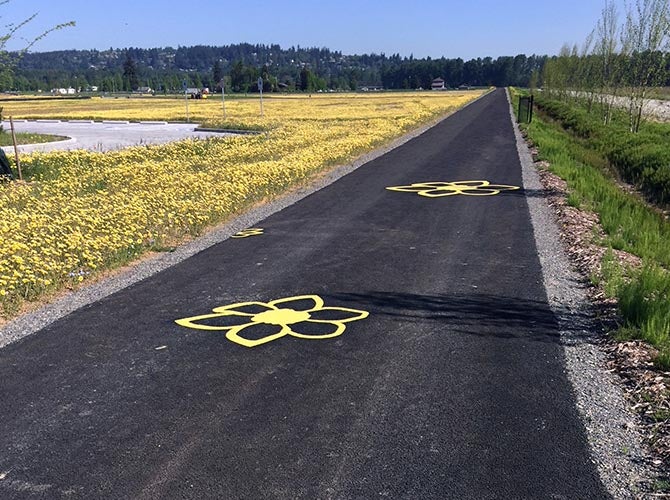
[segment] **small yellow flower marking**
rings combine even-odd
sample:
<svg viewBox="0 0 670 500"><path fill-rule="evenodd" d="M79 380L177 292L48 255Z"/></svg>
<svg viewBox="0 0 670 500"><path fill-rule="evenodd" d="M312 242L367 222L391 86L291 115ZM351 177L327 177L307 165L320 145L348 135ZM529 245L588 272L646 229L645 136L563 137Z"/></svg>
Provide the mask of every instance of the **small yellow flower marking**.
<svg viewBox="0 0 670 500"><path fill-rule="evenodd" d="M246 347L254 347L278 339L287 335L308 340L333 338L342 334L346 328L346 323L363 319L370 314L365 311L340 307L326 307L322 298L316 295L305 295L285 298L267 302L243 302L215 308L212 313L175 320L177 324L188 328L212 331L226 331L226 339ZM309 333L315 326L328 327L329 331L316 333ZM254 329L265 336L254 339ZM208 321L217 321L217 325L207 324ZM267 325L274 328L267 332Z"/></svg>
<svg viewBox="0 0 670 500"><path fill-rule="evenodd" d="M425 197L434 198L457 195L478 196L488 196L500 194L502 191L517 190L521 188L515 186L496 184L492 184L488 181L484 180L475 180L473 181L435 182L416 183L406 186L401 186L387 187L386 189L393 191L414 193Z"/></svg>
<svg viewBox="0 0 670 500"><path fill-rule="evenodd" d="M264 230L263 228L249 228L241 231L232 236L232 238L246 238L252 236L258 235L262 235Z"/></svg>

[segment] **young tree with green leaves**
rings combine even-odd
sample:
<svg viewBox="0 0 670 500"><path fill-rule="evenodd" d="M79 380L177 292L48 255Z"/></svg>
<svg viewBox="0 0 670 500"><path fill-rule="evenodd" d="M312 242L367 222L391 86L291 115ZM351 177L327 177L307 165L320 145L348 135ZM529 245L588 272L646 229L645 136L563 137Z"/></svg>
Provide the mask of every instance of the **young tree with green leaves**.
<svg viewBox="0 0 670 500"><path fill-rule="evenodd" d="M594 51L595 61L599 69L594 73L597 92L600 99L603 112L603 120L607 125L611 120L613 107L620 88L621 60L618 54L618 11L616 6L612 1L607 0L596 28L596 35Z"/></svg>
<svg viewBox="0 0 670 500"><path fill-rule="evenodd" d="M47 36L51 32L75 25L74 21L58 24L41 32L37 36L25 38L26 37L20 37L24 41L21 49L10 52L7 48L7 44L18 37L20 31L36 19L38 14L36 13L21 21L17 22L10 22L2 27L7 31L0 36L0 75L4 75L5 84L12 81L12 77L13 71L20 58L38 42ZM10 3L10 0L0 0L0 9ZM0 20L4 17L0 12Z"/></svg>
<svg viewBox="0 0 670 500"><path fill-rule="evenodd" d="M636 0L634 6L629 6L622 34L622 55L626 58L625 84L627 91L629 122L631 132L638 132L643 116L643 109L648 98L648 93L651 88L660 84L665 73L665 57L663 52L668 50L670 39L670 7L669 0Z"/></svg>
<svg viewBox="0 0 670 500"><path fill-rule="evenodd" d="M591 113L596 96L597 77L596 72L597 71L593 56L591 54L595 32L591 32L582 46L578 59L578 76L580 96L586 103L588 111Z"/></svg>

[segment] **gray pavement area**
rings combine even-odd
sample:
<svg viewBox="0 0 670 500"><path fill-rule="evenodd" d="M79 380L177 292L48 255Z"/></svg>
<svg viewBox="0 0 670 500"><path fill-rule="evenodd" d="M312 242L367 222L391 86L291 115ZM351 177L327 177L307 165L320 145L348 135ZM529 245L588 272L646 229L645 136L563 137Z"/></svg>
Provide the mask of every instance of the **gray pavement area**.
<svg viewBox="0 0 670 500"><path fill-rule="evenodd" d="M71 150L82 149L97 151L110 151L138 145L157 144L172 142L188 138L222 137L230 134L214 132L195 131L199 124L156 122L145 122L109 121L97 122L80 120L76 121L44 120L26 121L14 120L14 127L16 132L21 132L56 135L69 137L65 140L54 142L19 146L19 152L26 153L37 151ZM4 130L10 130L10 123L3 121ZM3 147L7 153L13 151L13 147Z"/></svg>

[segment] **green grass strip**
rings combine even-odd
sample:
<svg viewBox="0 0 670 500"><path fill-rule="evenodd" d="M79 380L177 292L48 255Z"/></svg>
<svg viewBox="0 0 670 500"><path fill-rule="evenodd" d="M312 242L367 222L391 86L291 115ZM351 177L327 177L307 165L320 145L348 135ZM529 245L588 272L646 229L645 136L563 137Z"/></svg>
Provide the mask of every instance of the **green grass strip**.
<svg viewBox="0 0 670 500"><path fill-rule="evenodd" d="M67 137L32 133L15 133L17 145L32 144L38 144L63 140L68 138ZM0 134L0 147L11 146L13 145L13 140L10 132L4 131L3 130Z"/></svg>
<svg viewBox="0 0 670 500"><path fill-rule="evenodd" d="M539 114L535 115L532 125L524 126L530 139L539 149L539 159L547 161L550 165L550 170L567 182L569 193L568 204L597 213L606 236L598 244L614 249L622 250L640 257L644 260L644 265L638 269L623 268L609 255L603 262L602 284L609 295L617 298L623 323L618 333L619 338L641 338L659 349L660 354L656 361L659 366L665 369L670 368L670 271L670 224L658 211L651 207L636 195L624 192L613 177L608 161L581 138L565 130L562 125Z"/></svg>

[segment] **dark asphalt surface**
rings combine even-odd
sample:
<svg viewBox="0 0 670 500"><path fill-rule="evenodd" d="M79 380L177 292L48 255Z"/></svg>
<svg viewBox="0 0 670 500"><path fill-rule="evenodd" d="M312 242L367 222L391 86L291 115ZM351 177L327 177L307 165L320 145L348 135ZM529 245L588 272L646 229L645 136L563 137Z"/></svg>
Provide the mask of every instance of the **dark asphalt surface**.
<svg viewBox="0 0 670 500"><path fill-rule="evenodd" d="M384 189L418 182L476 180L522 186L521 172L504 92L499 90L473 104L408 143L258 224L264 234L222 242L166 271L74 313L31 336L0 350L0 498L375 498L608 498L592 462L566 374L556 321L547 303L523 189L492 196L452 196L434 199ZM319 295L327 305L370 312L367 318L347 323L343 335L322 341L287 336L250 349L227 340L224 332L190 329L176 324L175 319L208 314L216 307L244 301L265 301L309 294Z"/></svg>

